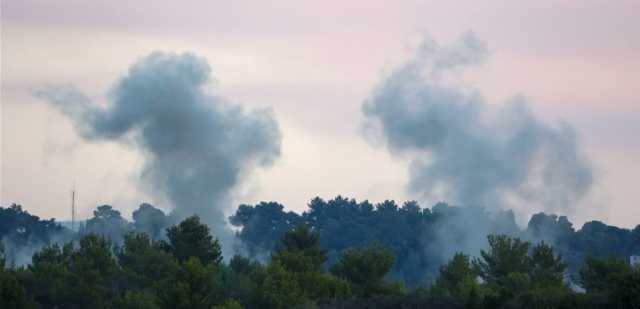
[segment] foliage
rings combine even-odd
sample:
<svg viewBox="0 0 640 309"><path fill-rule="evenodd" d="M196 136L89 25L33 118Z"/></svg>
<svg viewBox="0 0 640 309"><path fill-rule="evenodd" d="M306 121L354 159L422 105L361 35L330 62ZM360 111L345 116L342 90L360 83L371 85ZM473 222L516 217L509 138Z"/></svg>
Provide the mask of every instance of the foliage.
<svg viewBox="0 0 640 309"><path fill-rule="evenodd" d="M305 297L304 292L300 286L295 274L286 270L278 261L270 264L267 268L265 277L258 290L258 303L265 308L295 308L311 301Z"/></svg>
<svg viewBox="0 0 640 309"><path fill-rule="evenodd" d="M229 267L235 272L239 274L247 275L250 274L255 265L254 265L250 259L243 256L237 254L233 256L229 262Z"/></svg>
<svg viewBox="0 0 640 309"><path fill-rule="evenodd" d="M298 225L284 235L282 240L273 259L279 261L287 270L295 272L314 271L319 271L327 258L325 250L320 247L319 234L311 232L308 226L304 225Z"/></svg>
<svg viewBox="0 0 640 309"><path fill-rule="evenodd" d="M595 292L599 292L611 290L613 282L612 278L618 274L625 273L628 267L625 261L612 257L601 259L593 257L587 257L584 267L579 271L579 280L582 286L588 291Z"/></svg>
<svg viewBox="0 0 640 309"><path fill-rule="evenodd" d="M222 258L221 248L218 239L213 238L207 225L200 223L199 216L192 216L184 220L178 224L167 229L167 234L168 242L164 242L164 248L175 256L179 261L183 262L192 257L196 257L204 264L211 264L218 265L222 262Z"/></svg>
<svg viewBox="0 0 640 309"><path fill-rule="evenodd" d="M0 207L0 244L3 248L3 259L10 265L24 265L28 263L31 255L41 248L59 239L71 238L71 231L63 227L53 219L47 220L43 220L38 217L31 214L25 210L19 205L13 204L6 208Z"/></svg>
<svg viewBox="0 0 640 309"><path fill-rule="evenodd" d="M257 256L266 251L271 251L276 245L285 233L302 221L298 215L292 212L283 212L284 206L275 202L262 202L256 206L246 205L240 205L234 214L229 219L231 224L243 228L239 236L247 246L252 256Z"/></svg>
<svg viewBox="0 0 640 309"><path fill-rule="evenodd" d="M568 220L542 214L535 215L524 238L502 234L488 235L485 249L474 252L479 257L472 259L467 253L457 252L431 275L432 263L438 260L433 250L443 248L441 244L428 244L443 222L461 214L459 209L439 203L433 210L422 210L412 201L400 207L390 200L376 205L338 198L327 202L315 198L310 205L310 211L295 219L290 214L278 215L282 210L275 203L262 203L259 210L246 205L234 218L234 222L244 224L238 235L241 239L269 225L260 218L267 215L279 227L264 232L247 257L236 255L226 262L222 260L220 244L196 216L190 217L166 229L166 237L158 229L167 216L151 206L141 206L134 225L121 225L122 241L114 244L110 235L84 232L81 238L62 243L53 243L38 249L28 267L15 267L0 254L0 308L228 308L462 308L637 308L640 301L640 270L614 254L610 257L589 256L578 273L577 282L586 289L586 293L574 293L568 286L569 271L564 252L575 258L576 240L589 235L594 240L627 239L626 247L634 247L640 228L625 233L592 222L584 232L573 230ZM99 207L90 226L120 221L120 214L109 207ZM411 290L394 281L399 278L435 278L431 287ZM257 253L261 244L269 244L277 233L270 256L261 263L250 257L266 257ZM6 213L34 219L20 208L15 207ZM595 236L590 234L595 229L599 234L613 232L616 236ZM455 230L449 239L463 239ZM409 248L422 248L421 253L412 253ZM42 225L38 219L28 224ZM344 233L345 240L333 233Z"/></svg>
<svg viewBox="0 0 640 309"><path fill-rule="evenodd" d="M117 281L118 269L116 261L112 253L110 240L91 234L82 238L76 248L70 243L60 247L55 244L45 248L34 255L32 264L28 267L33 276L31 283L35 292L35 299L45 307L49 307L57 305L67 308L80 308L84 307L101 308L109 307L110 300L117 296Z"/></svg>
<svg viewBox="0 0 640 309"><path fill-rule="evenodd" d="M596 221L586 223L581 229L575 229L567 217L541 213L533 215L526 230L519 230L511 212L506 211L490 213L479 207L453 207L441 202L430 208L421 208L416 202L410 201L400 205L391 200L376 204L364 201L360 202L339 196L330 200L315 198L310 201L307 210L301 214L285 211L283 206L274 202L240 206L230 220L233 225L240 228L239 237L249 250L249 257L263 258L276 249L276 245L285 233L299 224L304 223L320 235L320 245L327 250L327 265L332 266L346 249L363 247L377 240L391 250L396 259L390 275L393 279L400 280L410 287L427 286L434 282L440 267L459 250L469 254L477 254L486 234L503 234L537 243L541 241L553 246L556 254L561 255L570 273L576 273L581 266L584 257L590 254L601 257L612 255L621 258L640 253L640 225L632 230L618 228Z"/></svg>
<svg viewBox="0 0 640 309"><path fill-rule="evenodd" d="M563 275L567 267L567 265L562 260L562 256L554 254L553 247L543 242L542 242L533 247L531 254L532 265L531 274L531 280L537 287L552 288L564 288L563 279Z"/></svg>
<svg viewBox="0 0 640 309"><path fill-rule="evenodd" d="M397 294L401 292L399 285L387 283L385 279L394 264L394 257L392 252L377 242L363 249L352 249L346 250L342 256L334 266L331 271L333 274L346 280L350 283L355 294L366 297L376 295L380 295Z"/></svg>
<svg viewBox="0 0 640 309"><path fill-rule="evenodd" d="M460 252L455 254L453 258L446 264L440 267L440 273L433 286L431 291L434 295L450 297L460 300L466 304L475 305L479 302L480 294L480 285L477 280L479 273L478 269L472 265L469 256Z"/></svg>
<svg viewBox="0 0 640 309"><path fill-rule="evenodd" d="M141 291L125 291L123 298L118 307L124 309L160 309L156 302L155 294L145 290Z"/></svg>
<svg viewBox="0 0 640 309"><path fill-rule="evenodd" d="M120 243L129 228L128 222L122 217L120 212L114 209L109 205L103 205L98 207L93 213L94 217L86 221L83 229L80 230L81 234L96 234L108 238L114 243Z"/></svg>
<svg viewBox="0 0 640 309"><path fill-rule="evenodd" d="M579 281L586 288L587 292L594 293L599 293L606 295L612 307L635 308L640 307L640 276L640 267L636 266L634 267L628 264L624 261L613 257L605 258L600 258L588 257L579 273L580 274Z"/></svg>
<svg viewBox="0 0 640 309"><path fill-rule="evenodd" d="M566 267L560 256L556 256L552 247L543 242L536 245L531 249L531 243L503 235L488 235L489 250L480 252L481 258L474 259L473 264L478 273L485 283L482 289L483 307L498 307L508 303L526 300L526 305L532 308L553 308L557 305L571 303L570 291L563 281L563 277Z"/></svg>
<svg viewBox="0 0 640 309"><path fill-rule="evenodd" d="M530 244L517 238L511 238L505 235L489 235L487 238L489 243L490 251L481 250L481 259L477 259L473 262L478 268L481 276L487 283L500 285L504 285L520 281L518 274L527 274L531 269L532 265L530 257L528 255Z"/></svg>
<svg viewBox="0 0 640 309"><path fill-rule="evenodd" d="M170 254L160 249L158 244L153 242L147 234L141 233L132 233L126 234L123 246L117 250L118 260L123 272L123 276L127 287L132 288L140 288L150 286L155 282L157 282L166 277L173 272L179 267L177 260Z"/></svg>
<svg viewBox="0 0 640 309"><path fill-rule="evenodd" d="M222 297L219 293L219 288L215 279L215 274L217 270L217 266L213 264L203 264L198 257L193 256L181 263L181 266L170 273L158 283L154 286L156 293L157 300L161 308L207 309L216 304L222 301Z"/></svg>
<svg viewBox="0 0 640 309"><path fill-rule="evenodd" d="M243 308L241 304L238 301L234 300L231 299L224 302L223 304L214 306L213 305L212 309L241 309Z"/></svg>
<svg viewBox="0 0 640 309"><path fill-rule="evenodd" d="M132 213L133 223L134 228L136 231L146 233L154 240L163 239L165 230L169 225L170 219L163 211L147 203L142 203L139 208Z"/></svg>
<svg viewBox="0 0 640 309"><path fill-rule="evenodd" d="M284 234L276 252L273 256L265 271L259 275L256 297L259 307L274 308L286 308L311 304L320 300L345 298L351 294L347 282L324 271L322 266L326 259L326 253L320 246L319 235L304 225L299 225L290 231Z"/></svg>
<svg viewBox="0 0 640 309"><path fill-rule="evenodd" d="M33 308L39 308L38 304L33 300L32 296L28 294L23 284L19 280L15 271L6 269L0 260L0 308L12 309Z"/></svg>

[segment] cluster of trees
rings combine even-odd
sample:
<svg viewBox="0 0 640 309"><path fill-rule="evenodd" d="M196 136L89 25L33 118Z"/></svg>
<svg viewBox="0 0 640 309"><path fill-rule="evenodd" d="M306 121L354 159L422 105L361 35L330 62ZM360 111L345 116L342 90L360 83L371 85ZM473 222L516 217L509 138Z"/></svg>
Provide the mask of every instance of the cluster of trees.
<svg viewBox="0 0 640 309"><path fill-rule="evenodd" d="M577 308L637 308L640 304L640 269L618 259L588 258L579 273L578 281L586 288L586 293L577 293L570 289L564 276L566 265L549 244L543 242L535 244L505 235L488 235L488 250L481 250L478 259L457 252L450 261L440 267L434 284L428 288L409 289L388 278L395 260L391 251L377 241L364 247L347 249L332 266L327 264L327 251L321 247L321 235L303 223L284 233L268 261L262 264L237 254L224 263L219 243L196 215L166 229L166 240L154 240L146 233L130 232L125 235L122 246L115 246L107 237L89 234L63 245L52 244L35 253L29 266L6 268L4 257L0 259L0 308L205 308L209 309L236 308Z"/></svg>
<svg viewBox="0 0 640 309"><path fill-rule="evenodd" d="M640 225L631 230L607 225L598 221L586 222L580 230L574 229L573 224L565 217L540 213L532 216L526 229L520 230L511 211L489 212L479 207L455 207L440 203L430 208L423 208L411 201L398 206L394 201L386 201L374 205L367 201L359 202L339 196L327 201L317 198L310 201L308 210L300 214L285 211L283 205L273 202L263 202L256 205L240 205L229 221L239 229L237 236L248 257L263 260L268 258L285 232L300 224L309 226L321 235L321 246L327 250L328 264L332 265L348 248L365 246L374 241L378 241L393 252L396 260L390 276L410 287L426 286L433 283L441 266L458 250L473 255L485 247L485 236L491 234L503 234L534 242L544 241L554 246L566 262L570 273L576 273L587 256L605 257L612 256L623 259L640 254ZM76 231L65 228L53 220L43 220L26 212L18 205L0 209L0 241L4 246L8 265L23 265L28 264L34 252L44 246L53 242L77 241L80 237L91 233L108 237L115 244L121 244L128 232L144 232L154 240L164 239L166 228L180 220L173 214L167 214L149 204L142 204L133 214L131 223L123 217L120 212L108 205L99 206L94 212L93 217L83 222Z"/></svg>
<svg viewBox="0 0 640 309"><path fill-rule="evenodd" d="M632 230L616 228L597 221L588 222L577 232L565 216L534 214L525 230L519 229L511 212L489 213L479 208L453 207L443 203L424 209L412 201L399 206L390 200L376 205L338 197L331 200L313 199L305 213L285 212L283 206L274 202L240 206L229 222L239 228L237 235L244 245L243 253L223 260L221 244L197 216L181 220L148 204L142 204L133 214L131 223L109 205L103 205L75 232L51 220L42 220L16 205L0 209L0 308L76 308L90 306L101 308L433 308L612 308L637 308L640 303L640 270L629 265L627 256L640 253L640 226Z"/></svg>
<svg viewBox="0 0 640 309"><path fill-rule="evenodd" d="M329 272L325 269L327 258L326 251L319 246L319 235L302 224L285 234L268 263L263 264L238 255L231 258L227 263L223 262L220 243L210 233L208 226L202 224L196 215L166 229L166 240L153 240L147 233L131 232L124 235L122 245L114 245L108 235L102 236L90 233L75 241L60 245L56 243L46 246L34 254L30 266L7 268L4 258L0 259L0 308L244 308L286 308L307 306L318 302L350 298L356 295L361 296L402 293L401 285L388 283L383 279L393 265L393 255L377 244L369 248L349 251Z"/></svg>
<svg viewBox="0 0 640 309"><path fill-rule="evenodd" d="M432 284L439 273L439 267L458 251L474 255L486 246L485 237L490 234L503 234L534 242L544 241L554 246L563 257L571 273L576 273L587 256L604 257L612 256L621 259L640 254L640 225L632 230L610 226L598 221L587 222L580 230L576 230L566 217L540 213L533 216L524 230L519 228L511 211L489 212L479 207L456 207L440 203L431 208L422 208L415 202L410 201L398 206L394 201L386 201L374 205L367 201L359 202L339 196L327 201L315 197L309 204L308 210L300 214L285 211L283 205L273 202L263 202L256 205L241 205L230 219L230 223L240 228L238 236L248 248L251 256L268 255L285 232L299 224L308 225L321 236L321 245L328 250L331 265L348 248L365 246L373 241L378 241L391 250L396 258L391 277L411 287L426 286Z"/></svg>
<svg viewBox="0 0 640 309"><path fill-rule="evenodd" d="M172 215L167 215L161 210L147 203L143 203L132 214L133 222L129 222L123 218L120 212L109 205L104 205L97 207L93 214L94 216L81 224L78 231L80 235L93 234L106 236L115 243L121 243L128 232L133 231L146 233L153 239L157 240L163 238L166 227L177 221Z"/></svg>
<svg viewBox="0 0 640 309"><path fill-rule="evenodd" d="M171 214L167 215L161 210L147 203L143 203L132 214L133 222L126 221L119 211L108 205L103 205L96 208L93 213L93 217L83 222L78 223L77 231L64 226L53 219L43 220L23 209L20 205L14 204L6 208L0 207L0 243L3 248L6 261L9 265L24 265L29 264L34 253L45 246L54 243L62 243L72 241L78 241L82 236L92 234L99 235L107 238L115 244L122 244L125 235L130 232L146 233L153 240L165 239L165 228L178 221L176 217Z"/></svg>
<svg viewBox="0 0 640 309"><path fill-rule="evenodd" d="M564 216L548 215L541 212L532 216L526 229L522 234L523 236L536 241L543 240L553 244L566 261L571 272L575 274L588 256L603 257L615 257L619 259L627 259L632 255L640 255L640 224L631 230L608 225L599 221L586 222L579 231L574 230L572 223Z"/></svg>
<svg viewBox="0 0 640 309"><path fill-rule="evenodd" d="M434 295L442 295L452 297L469 308L640 308L640 268L632 266L625 261L613 257L607 258L588 257L575 278L587 291L577 292L572 289L571 279L566 276L566 264L559 255L555 254L552 246L542 242L533 246L529 242L503 235L488 235L489 250L481 250L479 258L473 258L462 253L458 253L446 264L440 267L439 276L428 292Z"/></svg>
<svg viewBox="0 0 640 309"><path fill-rule="evenodd" d="M4 251L4 258L10 264L26 264L30 259L34 252L43 246L53 242L70 238L73 233L69 230L64 228L53 219L47 220L42 220L37 216L30 214L19 205L14 204L6 208L0 207L0 244Z"/></svg>

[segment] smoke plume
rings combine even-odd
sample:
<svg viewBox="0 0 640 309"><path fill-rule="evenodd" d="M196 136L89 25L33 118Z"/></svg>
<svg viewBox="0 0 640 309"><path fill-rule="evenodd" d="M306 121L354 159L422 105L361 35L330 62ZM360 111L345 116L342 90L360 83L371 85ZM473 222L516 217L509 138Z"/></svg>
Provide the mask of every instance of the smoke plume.
<svg viewBox="0 0 640 309"><path fill-rule="evenodd" d="M157 193L164 194L173 205L176 213L181 217L197 213L220 234L225 221L223 211L229 204L228 198L232 191L253 168L259 166L266 167L279 157L281 135L277 124L270 110L245 111L239 106L231 104L210 91L211 70L205 59L189 54L178 54L155 52L134 63L126 75L115 84L110 94L110 104L105 108L98 106L72 87L50 87L37 92L72 120L82 138L89 141L114 141L132 145L145 157L145 165L141 178Z"/></svg>
<svg viewBox="0 0 640 309"><path fill-rule="evenodd" d="M441 46L427 39L413 57L390 73L375 89L363 105L362 110L367 119L365 127L375 134L392 153L409 158L410 162L409 191L428 199L444 199L456 204L488 207L523 206L551 211L568 210L588 193L593 183L593 174L590 162L579 147L574 130L565 122L552 127L544 123L531 112L523 98L515 98L501 107L499 111L491 112L479 92L463 82L461 78L465 68L482 62L487 54L484 44L470 34L466 34L456 43L450 46Z"/></svg>

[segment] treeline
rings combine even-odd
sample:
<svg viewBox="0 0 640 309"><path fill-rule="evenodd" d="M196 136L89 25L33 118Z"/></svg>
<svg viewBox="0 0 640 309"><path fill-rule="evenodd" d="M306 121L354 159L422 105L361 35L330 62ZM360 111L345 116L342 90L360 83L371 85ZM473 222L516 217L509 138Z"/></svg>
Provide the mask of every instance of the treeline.
<svg viewBox="0 0 640 309"><path fill-rule="evenodd" d="M243 254L253 259L265 260L269 256L284 233L299 224L305 224L321 235L321 244L328 252L328 264L332 265L347 248L365 246L377 240L391 250L396 258L391 277L411 287L427 286L433 283L440 267L456 252L475 254L486 247L485 237L490 234L505 234L535 243L543 241L554 246L566 262L570 273L576 273L587 256L604 257L612 256L623 259L640 254L640 224L631 230L608 225L598 221L587 222L579 229L575 229L567 217L541 213L534 214L523 231L519 228L511 211L490 212L480 207L454 207L441 202L430 208L422 208L415 202L409 202L399 205L392 201L373 204L367 201L359 202L339 196L327 201L317 198L310 201L307 211L300 214L284 210L284 206L274 202L263 202L256 205L241 205L229 219L230 223L238 228L237 238ZM27 265L34 251L49 243L76 240L83 235L91 233L106 236L116 244L121 244L125 234L132 231L145 233L155 240L164 239L166 227L178 222L180 218L145 203L133 212L131 222L122 217L121 213L109 205L103 205L96 208L91 218L79 224L73 232L53 220L41 220L25 211L18 205L0 209L0 241L4 246L8 265ZM226 248L227 256L239 248Z"/></svg>
<svg viewBox="0 0 640 309"><path fill-rule="evenodd" d="M431 208L422 208L415 202L410 201L400 205L391 200L373 205L367 201L359 202L339 196L331 200L313 199L308 205L308 210L300 214L285 211L283 205L273 202L263 202L256 205L241 205L230 219L231 223L241 229L238 236L249 249L249 255L256 256L271 252L284 233L299 224L305 224L320 234L322 247L328 250L330 265L348 248L365 246L374 241L378 241L391 250L396 258L396 262L391 272L393 278L411 287L428 286L433 283L439 272L439 267L445 263L458 251L474 255L486 247L486 236L492 234L503 234L536 243L542 241L553 245L568 265L568 271L573 274L577 272L587 256L628 259L630 255L640 255L640 224L632 230L607 225L599 221L586 222L581 229L576 230L566 217L539 213L533 216L524 230L519 228L511 211L490 212L480 207L453 207L441 202Z"/></svg>
<svg viewBox="0 0 640 309"><path fill-rule="evenodd" d="M309 202L309 209L301 214L285 211L283 206L274 202L240 206L229 219L239 229L236 235L241 242L236 255L223 262L221 244L196 217L181 220L148 204L143 204L133 213L131 222L124 219L118 211L107 205L99 206L92 216L73 231L52 220L42 220L16 205L0 209L0 233L3 269L0 279L1 308L23 307L72 308L89 305L101 308L209 308L213 306L255 308L323 307L330 308L514 308L554 308L584 306L591 308L637 308L640 285L637 269L628 264L629 255L640 253L640 225L632 230L618 228L596 221L589 222L576 231L567 218L540 213L533 216L525 230L518 229L512 211L492 212L479 208L455 207L440 203L431 208L422 208L413 201L399 206L391 200L376 204L338 197L328 201L317 198Z"/></svg>
<svg viewBox="0 0 640 309"><path fill-rule="evenodd" d="M631 266L623 260L588 258L579 273L578 282L586 288L586 293L577 293L569 287L564 277L566 265L544 241L536 245L504 235L488 235L488 249L480 251L479 259L458 252L448 263L440 267L434 284L428 288L409 289L387 277L395 261L393 253L382 244L374 242L365 247L346 249L331 267L327 267L327 251L321 247L321 236L306 225L300 224L284 234L267 262L261 263L236 254L225 264L221 252L221 245L196 215L166 229L166 240L154 240L145 233L128 232L121 246L116 246L106 237L89 234L74 242L50 245L35 253L29 267L5 268L5 259L0 259L0 308L299 308L608 308L637 308L640 303L640 268Z"/></svg>
<svg viewBox="0 0 640 309"><path fill-rule="evenodd" d="M43 220L23 209L20 205L14 204L5 208L0 206L0 245L3 249L5 261L11 266L19 266L29 264L33 253L46 245L54 243L62 243L70 241L77 241L84 235L93 234L102 236L107 238L115 244L121 244L128 232L136 232L145 233L154 240L165 239L165 229L179 220L171 214L167 215L161 210L143 202L132 214L133 222L128 222L119 211L108 205L99 206L93 212L93 217L83 222L78 222L75 228L66 227L53 219Z"/></svg>

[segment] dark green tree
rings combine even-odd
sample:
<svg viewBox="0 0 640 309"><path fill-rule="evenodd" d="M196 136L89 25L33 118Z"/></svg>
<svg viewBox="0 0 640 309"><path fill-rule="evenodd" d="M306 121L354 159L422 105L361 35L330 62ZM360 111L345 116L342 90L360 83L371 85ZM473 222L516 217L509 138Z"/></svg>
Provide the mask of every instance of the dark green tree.
<svg viewBox="0 0 640 309"><path fill-rule="evenodd" d="M122 217L120 212L114 209L109 205L103 205L98 207L93 213L94 217L86 221L84 227L80 232L85 235L90 234L96 234L107 238L117 245L122 242L124 236L129 229L129 223Z"/></svg>
<svg viewBox="0 0 640 309"><path fill-rule="evenodd" d="M221 286L222 292L221 292L225 299L234 299L246 306L251 303L251 297L256 288L257 283L253 280L252 275L261 265L256 262L252 262L248 264L241 263L242 267L235 267L240 264L231 264L230 266L222 265L216 275L216 279ZM238 257L231 260L234 261L238 261ZM249 260L245 258L241 258L244 260Z"/></svg>
<svg viewBox="0 0 640 309"><path fill-rule="evenodd" d="M160 309L161 307L157 304L157 300L155 294L146 290L141 291L125 291L121 301L117 307L124 309Z"/></svg>
<svg viewBox="0 0 640 309"><path fill-rule="evenodd" d="M343 298L351 294L347 282L327 273L322 267L326 259L326 253L320 246L319 235L304 225L299 225L284 235L268 266L263 270L257 269L257 274L253 274L258 286L254 297L256 306L262 308L288 308L308 304L312 304L319 300Z"/></svg>
<svg viewBox="0 0 640 309"><path fill-rule="evenodd" d="M136 231L148 234L152 239L157 240L164 238L165 234L165 230L169 225L170 221L163 211L147 203L142 203L139 208L132 213L133 225Z"/></svg>
<svg viewBox="0 0 640 309"><path fill-rule="evenodd" d="M222 303L224 300L220 292L221 290L215 279L215 275L218 270L216 265L212 263L204 264L197 256L192 256L187 260L182 262L180 266L154 286L156 293L157 301L161 308L172 309L209 309L214 305Z"/></svg>
<svg viewBox="0 0 640 309"><path fill-rule="evenodd" d="M0 308L13 309L20 309L39 308L39 306L30 295L28 295L23 283L21 283L15 270L5 269L5 262L3 257L2 246L0 246Z"/></svg>
<svg viewBox="0 0 640 309"><path fill-rule="evenodd" d="M232 258L229 262L229 267L235 272L239 274L243 274L246 275L250 274L254 266L250 259L237 254L232 257Z"/></svg>
<svg viewBox="0 0 640 309"><path fill-rule="evenodd" d="M625 261L614 257L602 258L598 258L590 256L585 259L584 267L579 272L579 276L578 280L582 287L583 287L589 292L604 292L613 290L615 286L612 279L617 275L627 272L629 267Z"/></svg>
<svg viewBox="0 0 640 309"><path fill-rule="evenodd" d="M486 284L486 289L483 301L485 307L495 308L501 306L510 299L517 295L526 291L531 288L531 278L532 262L529 253L530 243L522 240L504 235L488 235L489 251L481 250L481 258L474 259L473 263L474 267L478 269L480 276Z"/></svg>
<svg viewBox="0 0 640 309"><path fill-rule="evenodd" d="M123 285L130 289L135 288L139 289L152 286L152 284L165 278L179 267L178 261L169 253L160 249L158 245L152 241L147 234L141 233L129 233L125 236L123 246L117 250L118 261L123 273L125 279Z"/></svg>
<svg viewBox="0 0 640 309"><path fill-rule="evenodd" d="M480 276L488 283L492 284L503 285L513 281L527 280L526 277L530 272L532 267L532 262L528 253L531 243L504 235L488 235L489 251L481 250L481 259L474 259L474 265L478 268Z"/></svg>
<svg viewBox="0 0 640 309"><path fill-rule="evenodd" d="M563 276L567 266L562 260L561 255L555 255L553 247L543 242L542 242L533 247L531 254L532 269L531 270L531 277L532 283L538 287L553 288L561 288L565 287L563 281Z"/></svg>
<svg viewBox="0 0 640 309"><path fill-rule="evenodd" d="M305 293L299 282L298 278L295 273L289 271L277 261L273 261L267 268L263 280L258 288L256 304L258 308L275 308L273 309L295 308L311 302L309 298L305 296Z"/></svg>
<svg viewBox="0 0 640 309"><path fill-rule="evenodd" d="M392 252L379 243L376 242L365 248L361 249L347 249L342 256L330 271L335 275L346 280L350 283L355 294L367 297L375 295L396 294L401 292L401 287L396 284L392 284L385 281L385 278L393 267L394 259Z"/></svg>
<svg viewBox="0 0 640 309"><path fill-rule="evenodd" d="M611 292L611 298L617 307L632 308L640 308L640 267L636 266L626 268L623 272L612 274L611 277L613 288Z"/></svg>
<svg viewBox="0 0 640 309"><path fill-rule="evenodd" d="M163 247L175 256L179 261L184 262L192 257L196 257L204 264L220 265L223 259L220 245L218 239L214 239L210 232L209 227L201 222L198 216L193 216L185 219L177 225L175 225L167 229L167 234L168 242L164 242Z"/></svg>
<svg viewBox="0 0 640 309"><path fill-rule="evenodd" d="M602 295L607 298L609 307L614 308L640 308L640 267L637 266L633 267L624 260L613 257L604 258L588 257L579 273L579 283L586 289L588 293Z"/></svg>
<svg viewBox="0 0 640 309"><path fill-rule="evenodd" d="M111 241L93 234L89 234L80 239L78 246L74 248L73 244L69 243L61 247L57 245L48 246L33 256L32 263L28 268L33 275L33 282L30 289L35 292L35 300L46 307L81 308L110 308L118 296L118 280L120 272L112 252Z"/></svg>
<svg viewBox="0 0 640 309"><path fill-rule="evenodd" d="M230 216L229 220L232 225L242 228L238 236L248 246L250 257L255 257L274 250L277 243L282 239L283 235L302 221L301 217L296 213L284 211L284 206L275 202L262 202L254 206L246 205L240 205L234 215Z"/></svg>
<svg viewBox="0 0 640 309"><path fill-rule="evenodd" d="M311 231L308 226L300 224L285 234L273 258L274 260L278 260L287 270L296 272L309 271L317 271L321 270L322 266L327 259L326 251L320 247L319 234Z"/></svg>
<svg viewBox="0 0 640 309"><path fill-rule="evenodd" d="M47 220L43 220L38 217L31 214L25 210L19 205L14 204L6 208L0 207L0 238L6 246L3 256L8 266L24 265L29 262L28 258L43 245L49 245L53 240L71 238L71 231L63 227L53 219Z"/></svg>
<svg viewBox="0 0 640 309"><path fill-rule="evenodd" d="M480 303L479 299L480 295L480 286L477 281L479 275L479 271L472 264L468 255L458 252L453 257L448 263L440 267L439 275L432 287L432 291L435 295L452 297L470 305L471 307Z"/></svg>
<svg viewBox="0 0 640 309"><path fill-rule="evenodd" d="M214 306L213 305L212 309L243 309L241 303L235 300L230 299L230 300L225 301L223 304Z"/></svg>

